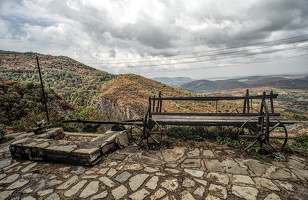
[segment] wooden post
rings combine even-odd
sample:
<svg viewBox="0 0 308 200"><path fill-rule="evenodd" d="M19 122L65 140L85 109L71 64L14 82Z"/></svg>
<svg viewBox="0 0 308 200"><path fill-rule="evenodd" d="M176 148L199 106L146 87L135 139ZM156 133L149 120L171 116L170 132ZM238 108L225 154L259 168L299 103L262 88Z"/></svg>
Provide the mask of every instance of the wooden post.
<svg viewBox="0 0 308 200"><path fill-rule="evenodd" d="M157 104L155 110L155 112L158 112L160 103L160 100L157 100Z"/></svg>
<svg viewBox="0 0 308 200"><path fill-rule="evenodd" d="M247 98L245 98L244 100L243 109L243 113L247 113L246 112ZM248 90L246 90L246 95L245 96L247 97L247 94Z"/></svg>
<svg viewBox="0 0 308 200"><path fill-rule="evenodd" d="M250 108L249 95L249 89L247 89L246 94L247 99L246 97L247 104L247 113L250 113Z"/></svg>
<svg viewBox="0 0 308 200"><path fill-rule="evenodd" d="M258 125L259 123L259 131L263 132L264 128L264 116L263 109L265 102L265 98L266 92L263 92L263 95L260 107L259 116Z"/></svg>
<svg viewBox="0 0 308 200"><path fill-rule="evenodd" d="M152 108L151 103L151 97L149 97L149 107L148 105L149 118L152 118L151 109Z"/></svg>
<svg viewBox="0 0 308 200"><path fill-rule="evenodd" d="M274 108L272 94L273 96L273 91L271 91L270 95L271 95L270 99L271 113L274 113Z"/></svg>
<svg viewBox="0 0 308 200"><path fill-rule="evenodd" d="M252 99L250 99L250 109L253 113L253 106Z"/></svg>
<svg viewBox="0 0 308 200"><path fill-rule="evenodd" d="M218 113L218 101L216 101L216 113Z"/></svg>
<svg viewBox="0 0 308 200"><path fill-rule="evenodd" d="M153 102L152 111L155 112L155 102L156 104L155 100L155 96L156 98L155 94L154 97Z"/></svg>
<svg viewBox="0 0 308 200"><path fill-rule="evenodd" d="M47 118L47 122L50 122L49 117L48 109L47 105L47 101L45 93L44 88L42 77L40 68L38 56L36 56L37 66L38 68L40 81L42 90L43 99L43 103L45 107L46 116Z"/></svg>
<svg viewBox="0 0 308 200"><path fill-rule="evenodd" d="M160 99L159 102L160 102L159 105L159 111L161 114L162 110L162 100ZM159 90L159 99L160 97L161 99L162 94L161 90L160 92Z"/></svg>
<svg viewBox="0 0 308 200"><path fill-rule="evenodd" d="M266 92L263 92L263 95L260 107L260 110L259 115L263 115L263 109L265 101L265 98Z"/></svg>

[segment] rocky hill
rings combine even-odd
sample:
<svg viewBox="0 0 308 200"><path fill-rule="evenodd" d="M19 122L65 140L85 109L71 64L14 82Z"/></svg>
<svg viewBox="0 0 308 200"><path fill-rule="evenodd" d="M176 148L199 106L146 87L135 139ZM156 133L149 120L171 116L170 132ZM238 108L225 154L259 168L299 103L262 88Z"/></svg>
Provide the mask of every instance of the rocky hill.
<svg viewBox="0 0 308 200"><path fill-rule="evenodd" d="M105 111L109 109L109 113L110 112L118 111L118 115L120 114L122 118L137 118L142 117L145 113L148 103L148 98L154 95L158 95L159 91L162 91L162 96L174 97L179 96L185 97L194 96L201 96L181 89L174 88L147 78L138 75L130 74L126 74L124 75L120 75L116 78L103 84L101 88L100 92L96 100L94 101L93 106L97 107L100 110ZM209 103L199 102L190 102L166 101L163 107L165 111L172 112L205 112L211 110L213 106L210 106ZM112 114L116 116L116 113Z"/></svg>

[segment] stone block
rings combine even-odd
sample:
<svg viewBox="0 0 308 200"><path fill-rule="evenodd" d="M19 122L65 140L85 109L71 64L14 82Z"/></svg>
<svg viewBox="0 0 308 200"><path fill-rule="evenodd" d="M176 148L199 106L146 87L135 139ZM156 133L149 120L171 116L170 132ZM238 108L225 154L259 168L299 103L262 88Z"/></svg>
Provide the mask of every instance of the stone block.
<svg viewBox="0 0 308 200"><path fill-rule="evenodd" d="M126 147L130 144L129 143L128 137L125 131L122 131L118 133L117 134L115 141L120 147Z"/></svg>
<svg viewBox="0 0 308 200"><path fill-rule="evenodd" d="M24 138L22 139L14 142L10 145L22 145L22 144L27 142L29 139L30 138Z"/></svg>
<svg viewBox="0 0 308 200"><path fill-rule="evenodd" d="M76 146L78 145L67 145L63 146L51 146L47 148L46 149L50 151L65 152L71 152L78 147Z"/></svg>
<svg viewBox="0 0 308 200"><path fill-rule="evenodd" d="M79 157L78 162L83 163L85 165L91 165L95 163L102 155L100 149L101 148L92 148L90 149L76 149L72 154L72 156ZM77 162L76 164L78 164Z"/></svg>
<svg viewBox="0 0 308 200"><path fill-rule="evenodd" d="M112 150L117 148L116 144L114 143L107 144L105 143L101 148L101 152L104 154L110 152Z"/></svg>
<svg viewBox="0 0 308 200"><path fill-rule="evenodd" d="M52 139L56 140L63 139L65 135L64 132L63 128L59 127L61 128L55 128L48 130L46 134L48 135L48 139Z"/></svg>
<svg viewBox="0 0 308 200"><path fill-rule="evenodd" d="M76 165L87 165L87 166L96 164L100 160L104 154L116 149L120 146L124 146L128 145L128 139L126 135L125 131L107 131L106 134L98 135L95 137L95 134L90 136L95 138L90 141L81 141L63 140L65 135L62 128L54 128L47 131L48 132L38 135L28 135L27 138L22 139L15 142L10 145L10 149L12 157L17 159L41 160L65 163ZM75 134L81 137L89 136L86 134ZM71 136L75 136L72 133Z"/></svg>

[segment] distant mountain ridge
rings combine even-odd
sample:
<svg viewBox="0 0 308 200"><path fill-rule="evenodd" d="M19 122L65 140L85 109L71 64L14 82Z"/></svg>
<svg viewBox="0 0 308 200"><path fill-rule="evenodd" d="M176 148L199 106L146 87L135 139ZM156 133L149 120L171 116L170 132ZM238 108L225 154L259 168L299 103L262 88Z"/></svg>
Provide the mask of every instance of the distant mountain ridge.
<svg viewBox="0 0 308 200"><path fill-rule="evenodd" d="M152 79L154 80L170 86L178 88L183 84L194 81L195 80L188 77L156 77Z"/></svg>
<svg viewBox="0 0 308 200"><path fill-rule="evenodd" d="M308 75L270 75L268 76L253 76L241 78L222 80L211 81L207 80L198 80L182 84L179 88L193 92L199 93L212 92L226 90L231 90L243 88L250 88L270 86L279 88L284 89L308 89Z"/></svg>

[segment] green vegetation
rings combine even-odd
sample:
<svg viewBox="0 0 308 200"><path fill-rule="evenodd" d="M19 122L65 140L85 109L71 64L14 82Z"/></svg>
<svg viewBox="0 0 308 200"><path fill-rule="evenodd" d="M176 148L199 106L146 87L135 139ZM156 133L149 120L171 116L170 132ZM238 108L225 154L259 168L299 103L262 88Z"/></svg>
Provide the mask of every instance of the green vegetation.
<svg viewBox="0 0 308 200"><path fill-rule="evenodd" d="M1 141L4 136L5 132L5 125L4 124L0 124L0 139Z"/></svg>
<svg viewBox="0 0 308 200"><path fill-rule="evenodd" d="M20 82L9 81L5 82L0 82L0 124L7 126L11 126L14 131L27 131L34 127L37 121L41 121L42 119L46 119L45 112L42 102L42 96L40 86L39 84ZM61 121L71 113L74 108L69 104L60 96L51 90L46 90L49 111L50 119L51 123L55 126L61 126Z"/></svg>
<svg viewBox="0 0 308 200"><path fill-rule="evenodd" d="M68 102L73 104L86 106L90 104L103 83L112 79L117 76L108 73L85 65L70 58L62 56L57 56L45 55L29 52L25 53L9 52L4 52L7 54L0 54L0 81L8 81L27 82L31 84L39 82L38 70L36 66L36 56L39 57L40 66L45 87L53 90L59 94Z"/></svg>
<svg viewBox="0 0 308 200"><path fill-rule="evenodd" d="M295 142L294 142L290 145L291 149L296 150L294 151L308 152L308 135L299 135L294 138Z"/></svg>
<svg viewBox="0 0 308 200"><path fill-rule="evenodd" d="M237 147L238 147L237 142L234 138L237 133L238 129L237 128L225 127L202 127L196 126L198 127L182 126L172 126L167 129L167 135L180 141L191 141L202 142L207 140L214 141L218 144L226 144L230 146Z"/></svg>
<svg viewBox="0 0 308 200"><path fill-rule="evenodd" d="M14 137L12 136L6 136L6 135L0 140L0 144L3 143L7 142L14 139Z"/></svg>
<svg viewBox="0 0 308 200"><path fill-rule="evenodd" d="M15 121L20 120L25 117L31 113L34 115L39 115L44 109L41 100L42 100L42 96L39 84L27 83L22 83L10 81L5 82L0 82L0 124L11 125ZM72 110L72 106L71 106L63 100L63 98L51 90L46 90L48 103L49 101L52 106L50 106L51 112L56 111L66 113L64 112L69 112ZM53 106L58 108L52 110Z"/></svg>
<svg viewBox="0 0 308 200"><path fill-rule="evenodd" d="M5 127L7 127L3 124L0 124L0 144L3 143L5 143L6 142L14 139L14 137L5 135Z"/></svg>

